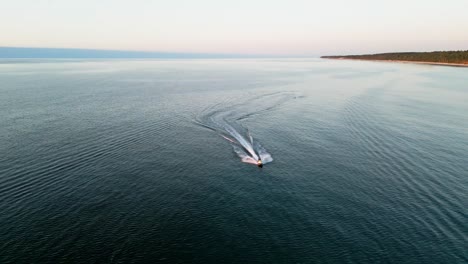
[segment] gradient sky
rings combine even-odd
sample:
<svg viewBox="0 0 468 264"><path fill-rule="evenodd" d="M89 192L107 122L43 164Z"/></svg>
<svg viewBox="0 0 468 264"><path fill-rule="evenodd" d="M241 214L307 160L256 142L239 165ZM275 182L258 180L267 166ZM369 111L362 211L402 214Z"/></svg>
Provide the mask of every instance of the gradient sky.
<svg viewBox="0 0 468 264"><path fill-rule="evenodd" d="M468 0L395 0L387 1L365 0L328 0L324 1L300 0L237 0L233 1L213 0L168 0L162 1L132 0L0 0L0 46L74 48L113 49L152 51L183 52L306 55L344 54L401 51L468 50Z"/></svg>

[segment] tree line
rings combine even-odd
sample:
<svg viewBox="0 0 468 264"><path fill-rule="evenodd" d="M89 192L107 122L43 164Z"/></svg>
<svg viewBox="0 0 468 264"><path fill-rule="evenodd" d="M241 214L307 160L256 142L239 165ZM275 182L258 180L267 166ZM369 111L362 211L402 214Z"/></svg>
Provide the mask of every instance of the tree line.
<svg viewBox="0 0 468 264"><path fill-rule="evenodd" d="M447 63L468 64L468 50L463 51L445 51L423 52L411 52L389 53L358 55L329 56L323 56L320 58L343 59L351 59L374 60L390 60L409 61L432 62L443 63Z"/></svg>

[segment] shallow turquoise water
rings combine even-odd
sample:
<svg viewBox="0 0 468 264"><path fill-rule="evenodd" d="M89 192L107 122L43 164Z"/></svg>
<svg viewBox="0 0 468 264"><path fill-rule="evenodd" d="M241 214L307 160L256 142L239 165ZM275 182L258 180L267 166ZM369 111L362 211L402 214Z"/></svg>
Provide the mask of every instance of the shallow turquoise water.
<svg viewBox="0 0 468 264"><path fill-rule="evenodd" d="M97 263L185 262L200 263L411 263L468 263L468 74L467 69L421 65L311 59L214 60L0 60L0 263L76 262ZM228 141L195 122L227 111L243 117L232 121L249 129L275 160L261 169L239 161ZM271 100L272 93L281 100Z"/></svg>

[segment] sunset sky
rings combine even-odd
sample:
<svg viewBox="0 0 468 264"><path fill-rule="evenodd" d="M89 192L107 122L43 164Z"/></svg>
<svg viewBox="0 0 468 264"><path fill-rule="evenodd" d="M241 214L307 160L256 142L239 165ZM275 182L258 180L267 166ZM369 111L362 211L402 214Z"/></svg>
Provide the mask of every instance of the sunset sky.
<svg viewBox="0 0 468 264"><path fill-rule="evenodd" d="M468 0L399 0L385 1L357 0L353 1L343 0L312 1L294 0L281 1L269 0L238 0L234 1L204 0L193 1L181 0L162 1L84 0L77 1L59 0L18 0L10 1L0 0L0 47L36 47L108 49L170 52L268 54L302 56L403 51L468 50Z"/></svg>

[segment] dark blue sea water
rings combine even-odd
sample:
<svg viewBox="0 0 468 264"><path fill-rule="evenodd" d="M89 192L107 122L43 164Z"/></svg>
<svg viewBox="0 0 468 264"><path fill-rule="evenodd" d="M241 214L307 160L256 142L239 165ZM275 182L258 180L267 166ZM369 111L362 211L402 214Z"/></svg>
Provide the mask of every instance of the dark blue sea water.
<svg viewBox="0 0 468 264"><path fill-rule="evenodd" d="M407 64L310 59L156 60L42 60L0 60L0 263L457 263L468 263L468 69L460 68ZM275 160L261 168L241 162L228 141L199 123L228 117L233 126L246 128Z"/></svg>

